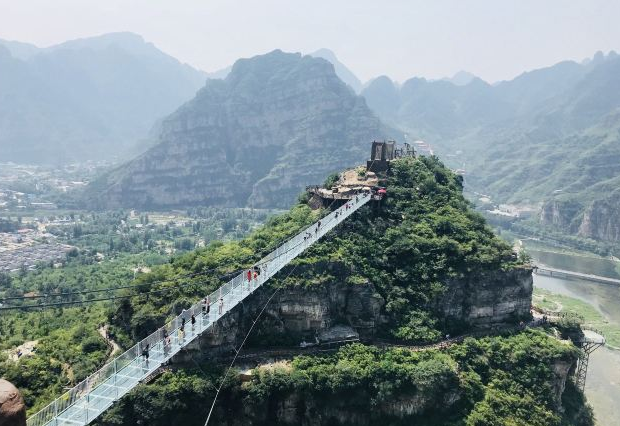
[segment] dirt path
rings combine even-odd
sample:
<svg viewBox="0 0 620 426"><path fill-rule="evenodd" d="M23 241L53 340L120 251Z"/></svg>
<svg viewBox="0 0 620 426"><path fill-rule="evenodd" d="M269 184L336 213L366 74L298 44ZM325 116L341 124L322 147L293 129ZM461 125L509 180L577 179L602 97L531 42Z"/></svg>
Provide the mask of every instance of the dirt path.
<svg viewBox="0 0 620 426"><path fill-rule="evenodd" d="M112 339L107 337L108 333L107 334L108 326L109 325L104 325L98 329L99 334L103 337L106 342L112 349L112 350L108 357L108 361L112 359L116 354L121 352L121 347Z"/></svg>

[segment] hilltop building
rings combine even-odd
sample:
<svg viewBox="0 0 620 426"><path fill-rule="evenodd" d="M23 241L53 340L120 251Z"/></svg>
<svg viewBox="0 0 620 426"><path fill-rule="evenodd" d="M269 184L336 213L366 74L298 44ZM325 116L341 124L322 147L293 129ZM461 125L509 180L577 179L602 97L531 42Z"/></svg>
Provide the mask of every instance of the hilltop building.
<svg viewBox="0 0 620 426"><path fill-rule="evenodd" d="M406 142L401 148L393 141L373 141L370 158L366 163L366 167L362 166L347 170L338 176L338 180L329 187L315 185L306 187L307 192L311 195L310 204L316 207L330 206L336 201L337 207L363 192L371 192L375 201L379 201L386 195L386 188L380 185L389 170L390 162L398 158L415 156L415 152L412 146Z"/></svg>

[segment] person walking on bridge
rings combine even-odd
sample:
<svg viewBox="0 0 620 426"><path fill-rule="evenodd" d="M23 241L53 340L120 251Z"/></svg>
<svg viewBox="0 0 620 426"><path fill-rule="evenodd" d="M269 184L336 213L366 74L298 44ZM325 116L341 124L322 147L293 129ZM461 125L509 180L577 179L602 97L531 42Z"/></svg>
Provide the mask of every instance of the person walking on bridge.
<svg viewBox="0 0 620 426"><path fill-rule="evenodd" d="M249 291L251 287L252 273L252 272L249 268L247 272L248 292Z"/></svg>
<svg viewBox="0 0 620 426"><path fill-rule="evenodd" d="M195 327L196 321L195 315L192 313L191 317L191 321L192 331L193 332Z"/></svg>
<svg viewBox="0 0 620 426"><path fill-rule="evenodd" d="M147 370L149 366L149 344L147 343L145 347L144 347L142 351L142 355L145 361L146 366Z"/></svg>
<svg viewBox="0 0 620 426"><path fill-rule="evenodd" d="M224 301L222 297L220 297L219 302L219 303L218 307L219 315L222 315L224 305Z"/></svg>
<svg viewBox="0 0 620 426"><path fill-rule="evenodd" d="M166 330L164 328L163 333L163 344L164 354L166 357L169 353L170 345L170 338Z"/></svg>

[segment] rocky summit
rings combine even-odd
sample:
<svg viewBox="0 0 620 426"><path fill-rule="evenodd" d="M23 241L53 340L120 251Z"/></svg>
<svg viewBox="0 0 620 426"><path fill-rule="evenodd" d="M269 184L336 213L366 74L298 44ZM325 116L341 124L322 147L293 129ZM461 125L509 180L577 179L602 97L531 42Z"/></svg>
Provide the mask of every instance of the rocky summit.
<svg viewBox="0 0 620 426"><path fill-rule="evenodd" d="M324 59L287 53L277 50L267 54L237 61L225 80L209 80L196 96L163 121L158 143L142 155L116 169L89 186L88 199L102 207L169 208L202 205L272 207L288 207L304 185L320 182L330 173L366 159L369 140L391 136L392 132L375 117L364 101L336 76L333 65Z"/></svg>

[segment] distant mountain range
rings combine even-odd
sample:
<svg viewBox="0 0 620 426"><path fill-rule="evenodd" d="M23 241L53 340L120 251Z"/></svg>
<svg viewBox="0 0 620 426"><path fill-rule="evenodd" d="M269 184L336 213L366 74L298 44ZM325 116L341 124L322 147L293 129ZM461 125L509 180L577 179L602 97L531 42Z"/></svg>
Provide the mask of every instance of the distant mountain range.
<svg viewBox="0 0 620 426"><path fill-rule="evenodd" d="M196 96L163 121L158 143L142 155L104 176L89 186L87 197L88 204L107 208L128 207L155 209L209 205L269 207L285 207L291 204L305 185L321 183L329 173L364 161L369 156L370 141L393 136L395 132L383 125L367 106L365 101L338 78L333 65L323 59L276 51L267 54L237 61L225 80L209 80Z"/></svg>
<svg viewBox="0 0 620 426"><path fill-rule="evenodd" d="M288 206L303 185L322 181L327 173L364 160L371 139L408 135L410 139L424 139L454 168L465 169L467 188L490 195L497 202L537 206L541 223L569 233L620 243L620 56L600 53L580 63L568 61L522 74L512 80L490 84L465 71L443 80L410 79L399 85L384 75L364 84L326 48L305 56L280 52L239 60L234 66L209 74L182 64L132 33L119 33L78 40L43 49L25 43L0 41L0 162L63 163L88 159L135 158L91 185L88 199L102 207L168 208L202 204L272 206Z"/></svg>
<svg viewBox="0 0 620 426"><path fill-rule="evenodd" d="M52 47L41 48L25 43L0 40L0 161L11 161L27 163L64 163L89 159L106 159L125 156L140 148L140 140L145 138L156 120L167 115L193 96L198 89L204 85L207 75L165 54L139 36L129 33L114 33L96 37L69 41Z"/></svg>
<svg viewBox="0 0 620 426"><path fill-rule="evenodd" d="M413 78L398 86L386 77L376 79L361 92L371 108L387 123L402 129L412 136L432 143L441 156L456 167L466 169L466 183L469 188L492 196L496 201L540 206L540 222L583 237L620 242L620 112L620 58L614 51L607 55L598 52L591 60L580 63L568 61L549 67L525 73L512 80L491 85L477 78L464 85Z"/></svg>

